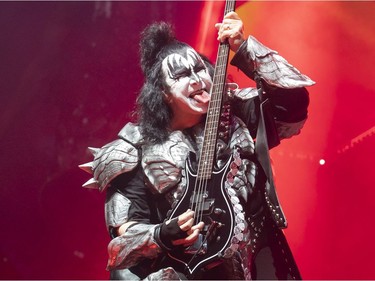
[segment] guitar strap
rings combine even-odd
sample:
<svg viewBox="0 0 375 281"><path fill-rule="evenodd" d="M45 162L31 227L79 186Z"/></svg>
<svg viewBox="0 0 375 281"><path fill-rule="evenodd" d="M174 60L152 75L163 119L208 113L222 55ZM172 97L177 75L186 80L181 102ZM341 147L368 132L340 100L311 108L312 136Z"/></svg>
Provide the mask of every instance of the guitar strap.
<svg viewBox="0 0 375 281"><path fill-rule="evenodd" d="M262 84L262 80L256 72L254 76L257 86L258 94L260 99L259 118L256 138L255 143L255 153L257 158L267 177L268 184L266 184L265 193L265 198L271 214L278 227L283 228L287 227L287 222L284 214L281 208L276 192L276 188L274 182L272 169L270 161L269 149L270 149L276 146L280 143L274 119L272 114L269 100Z"/></svg>

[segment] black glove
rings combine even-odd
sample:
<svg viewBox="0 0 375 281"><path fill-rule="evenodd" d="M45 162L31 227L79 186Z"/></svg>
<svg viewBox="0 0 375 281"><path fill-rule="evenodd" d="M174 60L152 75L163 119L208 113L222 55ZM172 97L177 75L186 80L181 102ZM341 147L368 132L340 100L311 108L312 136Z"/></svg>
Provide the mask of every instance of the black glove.
<svg viewBox="0 0 375 281"><path fill-rule="evenodd" d="M158 226L155 230L155 238L159 244L161 246L166 250L170 251L171 250L173 246L172 241L174 240L186 238L188 236L186 232L181 229L178 224L178 217L177 217L170 220L164 222Z"/></svg>

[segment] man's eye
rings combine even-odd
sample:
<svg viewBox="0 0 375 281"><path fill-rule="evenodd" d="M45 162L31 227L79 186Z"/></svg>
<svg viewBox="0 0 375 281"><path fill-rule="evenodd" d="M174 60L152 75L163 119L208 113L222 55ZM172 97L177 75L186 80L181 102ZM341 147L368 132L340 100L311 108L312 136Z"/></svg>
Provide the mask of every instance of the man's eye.
<svg viewBox="0 0 375 281"><path fill-rule="evenodd" d="M194 71L197 73L201 71L205 71L207 69L203 66L198 66L194 68Z"/></svg>
<svg viewBox="0 0 375 281"><path fill-rule="evenodd" d="M182 73L177 73L174 75L174 79L177 80L182 79L180 78L188 77L190 74L190 72L180 72Z"/></svg>
<svg viewBox="0 0 375 281"><path fill-rule="evenodd" d="M173 79L177 81L184 77L183 75L175 75Z"/></svg>

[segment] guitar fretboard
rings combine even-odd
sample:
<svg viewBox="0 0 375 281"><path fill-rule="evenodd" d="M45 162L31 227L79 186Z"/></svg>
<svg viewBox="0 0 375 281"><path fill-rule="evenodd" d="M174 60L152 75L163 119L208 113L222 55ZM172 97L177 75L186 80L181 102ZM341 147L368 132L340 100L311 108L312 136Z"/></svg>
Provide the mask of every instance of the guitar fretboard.
<svg viewBox="0 0 375 281"><path fill-rule="evenodd" d="M226 79L229 54L229 45L226 41L219 44L213 81L213 85L211 89L211 98L207 113L202 149L198 166L197 179L207 180L211 178L215 158L215 154L219 124ZM226 2L224 15L235 9L235 0L230 0Z"/></svg>

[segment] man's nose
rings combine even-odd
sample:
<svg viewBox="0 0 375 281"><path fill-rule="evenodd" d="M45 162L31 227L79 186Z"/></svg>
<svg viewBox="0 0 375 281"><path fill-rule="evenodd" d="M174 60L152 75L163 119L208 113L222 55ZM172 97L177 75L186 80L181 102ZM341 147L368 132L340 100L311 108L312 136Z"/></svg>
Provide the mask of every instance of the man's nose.
<svg viewBox="0 0 375 281"><path fill-rule="evenodd" d="M201 79L199 75L198 75L193 71L192 70L190 77L190 82L193 83L200 83L201 81Z"/></svg>

